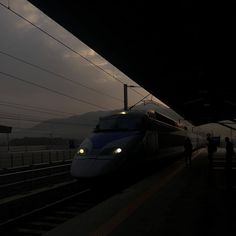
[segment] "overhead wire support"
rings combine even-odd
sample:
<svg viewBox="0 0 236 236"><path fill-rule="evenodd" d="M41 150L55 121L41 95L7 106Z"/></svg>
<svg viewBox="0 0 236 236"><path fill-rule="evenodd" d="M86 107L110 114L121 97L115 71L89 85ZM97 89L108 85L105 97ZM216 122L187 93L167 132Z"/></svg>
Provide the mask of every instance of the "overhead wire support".
<svg viewBox="0 0 236 236"><path fill-rule="evenodd" d="M145 96L140 100L130 107L129 108L128 110L130 110L134 107L139 103L149 96L150 96L150 93Z"/></svg>
<svg viewBox="0 0 236 236"><path fill-rule="evenodd" d="M124 89L124 111L131 110L129 109L128 108L128 88L132 88L131 89L136 87L140 88L140 86L132 85L125 84L123 85ZM148 95L144 96L142 94L142 97L145 97L141 99L138 103L144 99L151 94L149 93ZM135 103L134 107L136 105ZM139 94L141 95L140 92Z"/></svg>

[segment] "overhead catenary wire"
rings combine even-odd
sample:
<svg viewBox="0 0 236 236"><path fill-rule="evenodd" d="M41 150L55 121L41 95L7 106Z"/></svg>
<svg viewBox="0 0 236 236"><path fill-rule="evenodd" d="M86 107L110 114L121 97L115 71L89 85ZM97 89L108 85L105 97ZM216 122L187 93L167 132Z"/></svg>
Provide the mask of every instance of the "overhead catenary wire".
<svg viewBox="0 0 236 236"><path fill-rule="evenodd" d="M134 104L135 105L130 106L128 110L130 110L134 107L141 102L146 98L151 95L149 94L148 94L145 96L140 100Z"/></svg>
<svg viewBox="0 0 236 236"><path fill-rule="evenodd" d="M1 50L0 49L0 54L4 55L22 63L26 64L45 72L53 75L61 79L74 84L81 87L85 88L99 94L110 97L111 98L117 100L121 102L123 102L123 100L119 98L113 96L109 94L105 93L93 88L83 84L77 81L75 81L62 75L44 68L41 66L34 64L23 59L12 55Z"/></svg>
<svg viewBox="0 0 236 236"><path fill-rule="evenodd" d="M43 29L32 22L9 7L9 8L2 3L0 3L1 6L10 11L20 18L27 22L52 39L66 48L78 55L86 61L88 62L96 68L102 71L106 74L108 75L119 82L120 83L124 84L121 80L116 77L104 69L87 58L80 53L75 50L74 49L52 35Z"/></svg>
<svg viewBox="0 0 236 236"><path fill-rule="evenodd" d="M131 90L136 93L142 97L147 96L145 95L144 95L134 89L135 88L130 87ZM149 95L149 94L148 93L148 95Z"/></svg>
<svg viewBox="0 0 236 236"><path fill-rule="evenodd" d="M0 105L5 106L13 107L19 109L37 111L35 112L49 113L57 115L68 115L72 116L76 115L80 115L81 113L78 114L70 112L61 111L56 109L39 107L40 106L35 106L16 103L8 102L9 101L0 100Z"/></svg>
<svg viewBox="0 0 236 236"><path fill-rule="evenodd" d="M78 124L76 123L72 122L68 122L60 121L69 118L70 120L70 117L58 118L44 118L32 115L24 114L13 113L5 112L4 113L0 112L0 118L13 118L17 120L28 121L45 122L53 123L68 124Z"/></svg>
<svg viewBox="0 0 236 236"><path fill-rule="evenodd" d="M33 23L29 20L18 13L11 8L10 7L6 7L4 4L0 3L1 6L10 11L14 14L18 16L20 18L27 22L49 37L54 40L58 43L60 44L74 53L78 55L85 60L91 64L96 68L102 71L114 79L122 84L126 84L123 82L119 79L113 74L110 73L104 69L87 58L80 53L75 50L69 46L65 44L65 43L58 39L57 38ZM135 90L132 90L136 93L143 97L144 95Z"/></svg>
<svg viewBox="0 0 236 236"><path fill-rule="evenodd" d="M29 134L35 133L39 134L43 135L42 134L51 136L52 134L55 135L60 135L62 139L63 138L64 132L57 131L56 133L53 129L53 132L49 130L44 130L36 129L38 130L34 129L33 130L30 128L24 128L17 126L10 126L14 129L13 130L11 134L11 136L18 135L22 133L24 134L27 133L31 133Z"/></svg>
<svg viewBox="0 0 236 236"><path fill-rule="evenodd" d="M0 119L7 120L13 120L27 122L37 123L41 122L45 123L61 125L80 126L86 126L93 127L94 125L94 123L88 124L90 123L71 123L58 121L42 120L32 118L28 117L30 118L25 117L27 118L21 118L19 117L6 115L0 114Z"/></svg>
<svg viewBox="0 0 236 236"><path fill-rule="evenodd" d="M53 118L55 117L51 118L40 117L37 115L38 116L29 114L23 114L8 112L4 111L6 112L0 112L0 117L1 115L4 116L19 117L34 118L40 119L38 118L47 119L63 119L66 117L60 118Z"/></svg>
<svg viewBox="0 0 236 236"><path fill-rule="evenodd" d="M38 110L30 108L26 108L13 105L8 104L4 104L0 102L0 106L8 107L16 109L29 111L34 112L36 112L42 114L42 113L44 114L56 116L65 117L65 114L61 115L63 114L58 114L46 111Z"/></svg>
<svg viewBox="0 0 236 236"><path fill-rule="evenodd" d="M105 110L109 109L102 106L86 101L82 99L77 98L73 96L65 94L65 93L58 91L54 89L49 88L45 86L32 82L7 73L0 71L0 75L1 74L9 78L23 82L31 85L51 92L62 96L67 98L71 99L80 103L82 103L98 108Z"/></svg>

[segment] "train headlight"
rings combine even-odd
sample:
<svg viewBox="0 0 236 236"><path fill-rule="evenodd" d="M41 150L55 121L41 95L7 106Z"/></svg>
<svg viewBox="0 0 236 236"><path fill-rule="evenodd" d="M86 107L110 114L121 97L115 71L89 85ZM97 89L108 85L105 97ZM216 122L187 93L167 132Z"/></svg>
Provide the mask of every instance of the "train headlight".
<svg viewBox="0 0 236 236"><path fill-rule="evenodd" d="M113 155L114 153L116 155L121 153L122 151L122 149L121 148L117 148L113 151Z"/></svg>
<svg viewBox="0 0 236 236"><path fill-rule="evenodd" d="M87 150L84 148L79 148L79 150L77 152L78 155L81 156L85 156L87 154Z"/></svg>
<svg viewBox="0 0 236 236"><path fill-rule="evenodd" d="M120 148L114 147L108 147L110 148L106 148L101 151L99 155L104 156L118 155L122 153L122 148L118 147Z"/></svg>

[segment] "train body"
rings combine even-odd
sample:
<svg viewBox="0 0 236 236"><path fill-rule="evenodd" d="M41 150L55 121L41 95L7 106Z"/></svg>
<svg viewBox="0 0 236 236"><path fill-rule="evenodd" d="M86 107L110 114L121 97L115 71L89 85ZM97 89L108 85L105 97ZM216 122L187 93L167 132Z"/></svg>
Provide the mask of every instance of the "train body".
<svg viewBox="0 0 236 236"><path fill-rule="evenodd" d="M83 141L78 149L71 166L71 175L76 178L86 178L103 176L117 172L141 162L154 159L166 158L166 157L183 153L183 145L187 135L192 141L194 150L201 146L201 141L198 135L189 132L186 128L178 126L176 122L154 111L143 112L137 111L129 111L103 117L101 117L93 133Z"/></svg>

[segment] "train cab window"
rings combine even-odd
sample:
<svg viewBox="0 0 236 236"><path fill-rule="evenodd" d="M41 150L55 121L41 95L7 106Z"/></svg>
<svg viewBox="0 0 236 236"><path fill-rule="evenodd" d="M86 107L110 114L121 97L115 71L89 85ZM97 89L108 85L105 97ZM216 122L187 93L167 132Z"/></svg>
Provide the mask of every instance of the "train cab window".
<svg viewBox="0 0 236 236"><path fill-rule="evenodd" d="M110 118L104 118L100 119L99 124L96 126L98 127L97 131L103 131L112 130L116 129L116 120L115 116L114 118L112 117L108 117Z"/></svg>
<svg viewBox="0 0 236 236"><path fill-rule="evenodd" d="M143 120L138 117L128 117L122 116L124 117L119 117L119 119L117 121L118 125L118 129L124 130L125 129L132 130L136 130L141 129L143 122Z"/></svg>
<svg viewBox="0 0 236 236"><path fill-rule="evenodd" d="M139 117L134 116L122 115L119 115L115 116L110 116L101 118L97 127L95 131L97 132L108 131L112 131L137 130L141 130L143 126L144 122L144 121L143 117L137 116Z"/></svg>

